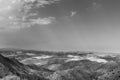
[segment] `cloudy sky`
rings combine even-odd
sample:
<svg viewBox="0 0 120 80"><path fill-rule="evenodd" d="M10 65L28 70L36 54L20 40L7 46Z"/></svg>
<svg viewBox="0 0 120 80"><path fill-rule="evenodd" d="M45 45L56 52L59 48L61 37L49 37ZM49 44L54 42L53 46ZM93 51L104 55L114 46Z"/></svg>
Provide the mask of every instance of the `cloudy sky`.
<svg viewBox="0 0 120 80"><path fill-rule="evenodd" d="M26 49L47 50L67 50L74 51L72 50L92 51L97 51L120 52L120 0L0 0L0 48L21 48Z"/></svg>

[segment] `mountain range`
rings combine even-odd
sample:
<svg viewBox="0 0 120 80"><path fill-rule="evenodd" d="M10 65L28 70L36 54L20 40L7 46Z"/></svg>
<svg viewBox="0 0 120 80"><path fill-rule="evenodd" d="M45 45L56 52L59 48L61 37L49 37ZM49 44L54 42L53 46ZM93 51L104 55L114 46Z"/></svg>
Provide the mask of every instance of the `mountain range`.
<svg viewBox="0 0 120 80"><path fill-rule="evenodd" d="M110 54L99 54L92 52L78 52L80 51L74 52L65 52L43 51L28 50L20 49L0 49L0 80L120 80L120 55L118 54L108 53Z"/></svg>

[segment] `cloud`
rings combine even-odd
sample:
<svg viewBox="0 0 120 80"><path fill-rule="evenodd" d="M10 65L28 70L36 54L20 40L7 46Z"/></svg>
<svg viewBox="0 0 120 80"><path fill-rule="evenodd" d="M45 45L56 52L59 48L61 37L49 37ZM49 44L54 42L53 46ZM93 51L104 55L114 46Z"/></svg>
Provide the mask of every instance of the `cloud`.
<svg viewBox="0 0 120 80"><path fill-rule="evenodd" d="M28 3L29 3L33 2L31 3L37 2L37 3L42 5L54 3L58 1L61 1L59 0L20 0Z"/></svg>
<svg viewBox="0 0 120 80"><path fill-rule="evenodd" d="M93 9L96 10L102 7L102 4L95 2L93 2L92 5Z"/></svg>
<svg viewBox="0 0 120 80"><path fill-rule="evenodd" d="M18 21L14 22L10 22L6 24L5 22L5 25L0 26L0 31L8 31L17 30L25 28L28 28L35 25L48 25L55 21L55 18L53 17L49 17L47 18L43 18L31 19L27 22L16 22Z"/></svg>
<svg viewBox="0 0 120 80"><path fill-rule="evenodd" d="M71 17L75 16L77 13L76 11L72 11L71 13Z"/></svg>
<svg viewBox="0 0 120 80"><path fill-rule="evenodd" d="M43 16L40 16L39 12L35 11L33 13L33 10L41 8L47 6L45 5L50 5L55 3L61 0L14 0L10 3L7 2L11 0L0 0L0 2L3 1L3 3L7 4L7 6L8 6L12 9L5 10L0 13L0 30L9 30L13 29L11 30L16 29L27 28L37 24L38 25L47 25L52 23L52 21L53 23L55 19L54 15L53 17L51 16L49 16L41 18ZM1 6L4 7L4 5Z"/></svg>
<svg viewBox="0 0 120 80"><path fill-rule="evenodd" d="M55 19L55 17L49 17L47 18L43 18L31 19L30 22L33 26L35 24L42 25L47 25L52 23Z"/></svg>
<svg viewBox="0 0 120 80"><path fill-rule="evenodd" d="M90 4L92 5L85 9L88 11L90 11L93 12L91 11L95 12L99 11L103 9L103 6L101 2L97 1L94 1Z"/></svg>
<svg viewBox="0 0 120 80"><path fill-rule="evenodd" d="M41 6L44 7L44 5L49 5L59 1L61 0L35 0L33 1L37 1L37 7Z"/></svg>
<svg viewBox="0 0 120 80"><path fill-rule="evenodd" d="M35 8L45 7L46 5L50 5L60 1L61 0L21 0L23 5L23 9L25 9L25 11L29 11L30 9Z"/></svg>

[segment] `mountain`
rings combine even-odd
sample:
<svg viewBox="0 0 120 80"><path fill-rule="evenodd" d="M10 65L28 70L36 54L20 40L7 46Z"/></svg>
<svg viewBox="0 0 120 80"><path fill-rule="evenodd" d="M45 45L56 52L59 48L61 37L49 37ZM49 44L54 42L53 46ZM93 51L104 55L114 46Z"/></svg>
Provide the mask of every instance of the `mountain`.
<svg viewBox="0 0 120 80"><path fill-rule="evenodd" d="M12 75L13 76L14 75L20 78L20 80L25 80L23 79L30 80L48 80L44 78L35 74L36 73L32 72L32 69L27 66L26 66L15 59L10 59L5 57L1 55L0 56L0 78L3 78L7 76Z"/></svg>
<svg viewBox="0 0 120 80"><path fill-rule="evenodd" d="M120 56L119 54L115 55L117 54L100 54L89 52L61 52L37 51L33 50L15 49L1 49L0 52L0 80L120 80Z"/></svg>

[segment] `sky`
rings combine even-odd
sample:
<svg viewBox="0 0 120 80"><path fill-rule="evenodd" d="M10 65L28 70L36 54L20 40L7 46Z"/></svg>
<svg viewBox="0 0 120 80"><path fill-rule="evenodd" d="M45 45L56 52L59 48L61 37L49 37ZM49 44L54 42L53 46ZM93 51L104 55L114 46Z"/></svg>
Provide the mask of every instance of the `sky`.
<svg viewBox="0 0 120 80"><path fill-rule="evenodd" d="M99 51L106 52L120 52L120 0L0 0L0 48L17 48L28 49L43 50L66 51L96 51L101 52Z"/></svg>

